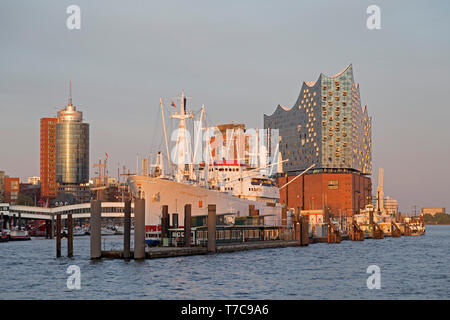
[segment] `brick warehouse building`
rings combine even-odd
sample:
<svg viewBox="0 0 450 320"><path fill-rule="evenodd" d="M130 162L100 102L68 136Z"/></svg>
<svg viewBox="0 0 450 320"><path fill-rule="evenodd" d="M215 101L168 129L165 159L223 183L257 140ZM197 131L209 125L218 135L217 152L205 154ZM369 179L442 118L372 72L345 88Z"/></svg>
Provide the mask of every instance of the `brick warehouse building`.
<svg viewBox="0 0 450 320"><path fill-rule="evenodd" d="M371 193L372 189L370 177L365 176L354 172L346 173L321 173L305 174L280 190L280 202L288 205L288 207L296 212L300 212L300 210L323 210L332 216L336 217L343 216L351 216L359 211L359 208L363 208L371 202ZM282 186L295 178L297 175L286 175L278 178L278 185Z"/></svg>
<svg viewBox="0 0 450 320"><path fill-rule="evenodd" d="M359 84L355 83L353 75L353 66L349 65L339 73L331 77L321 74L316 82L303 82L298 99L291 108L278 105L273 115L264 115L264 129L279 129L279 149L283 160L287 160L283 165L283 174L278 180L280 187L292 179L314 163L314 169L280 190L280 201L297 212L301 210L323 210L334 216L351 216L371 202L371 181L370 177L372 168L371 119L368 114L366 106L362 106L360 97Z"/></svg>

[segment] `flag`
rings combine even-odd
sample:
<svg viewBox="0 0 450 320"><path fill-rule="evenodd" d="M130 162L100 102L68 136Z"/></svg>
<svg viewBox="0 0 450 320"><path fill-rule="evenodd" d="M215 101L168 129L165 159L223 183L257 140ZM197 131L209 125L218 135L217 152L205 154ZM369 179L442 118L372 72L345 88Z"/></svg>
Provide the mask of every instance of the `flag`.
<svg viewBox="0 0 450 320"><path fill-rule="evenodd" d="M176 106L174 102L172 101L170 105L174 107L175 109L176 107Z"/></svg>
<svg viewBox="0 0 450 320"><path fill-rule="evenodd" d="M106 159L108 158L108 155L105 151Z"/></svg>

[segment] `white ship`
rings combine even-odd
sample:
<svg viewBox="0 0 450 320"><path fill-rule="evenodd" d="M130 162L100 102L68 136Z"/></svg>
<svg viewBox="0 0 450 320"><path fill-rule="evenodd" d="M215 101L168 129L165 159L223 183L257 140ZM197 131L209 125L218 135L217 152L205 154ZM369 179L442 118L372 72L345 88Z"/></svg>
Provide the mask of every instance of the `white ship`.
<svg viewBox="0 0 450 320"><path fill-rule="evenodd" d="M171 117L179 120L175 154L177 158L171 160L177 164L171 168L170 172L166 173L162 153L158 152L156 163L148 174L131 176L127 179L133 195L145 199L145 205L146 243L151 244L159 243L161 235L161 226L162 206L167 205L170 214L178 213L178 227L182 227L184 223L184 204L191 204L191 212L192 216L208 214L208 204L216 205L216 214L230 214L237 217L250 215L250 210L255 209L258 215L264 216L264 224L274 226L281 226L281 210L279 190L272 179L268 175L260 172L272 165L253 168L239 160L224 161L214 161L212 157L208 157L196 165L190 154L192 147L186 138L186 119L193 119L193 114L186 111L186 99L183 91L179 112L171 115ZM161 109L166 147L166 156L169 154L162 99L161 101ZM205 113L203 106L200 115L200 122ZM210 150L209 139L205 145L206 150ZM167 157L169 164L171 159ZM207 155L212 154L206 151Z"/></svg>

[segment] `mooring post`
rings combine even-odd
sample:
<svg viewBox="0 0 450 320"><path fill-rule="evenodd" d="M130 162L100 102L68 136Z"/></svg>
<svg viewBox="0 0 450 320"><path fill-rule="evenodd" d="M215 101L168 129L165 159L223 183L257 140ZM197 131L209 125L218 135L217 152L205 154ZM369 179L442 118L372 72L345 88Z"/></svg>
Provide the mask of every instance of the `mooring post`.
<svg viewBox="0 0 450 320"><path fill-rule="evenodd" d="M191 204L186 204L184 210L184 235L185 247L190 247L191 245L191 211L192 207Z"/></svg>
<svg viewBox="0 0 450 320"><path fill-rule="evenodd" d="M163 205L162 207L162 211L161 228L162 238L168 238L169 220L168 207L167 205Z"/></svg>
<svg viewBox="0 0 450 320"><path fill-rule="evenodd" d="M135 198L134 213L135 222L134 241L134 259L145 259L145 199Z"/></svg>
<svg viewBox="0 0 450 320"><path fill-rule="evenodd" d="M296 222L295 225L295 240L297 241L298 245L301 245L301 226L300 222Z"/></svg>
<svg viewBox="0 0 450 320"><path fill-rule="evenodd" d="M308 218L307 216L303 216L302 218L301 216L301 245L303 246L307 246L309 243L309 223Z"/></svg>
<svg viewBox="0 0 450 320"><path fill-rule="evenodd" d="M131 200L126 200L124 204L124 236L123 253L123 257L128 260L131 256L130 251L130 244L131 224Z"/></svg>
<svg viewBox="0 0 450 320"><path fill-rule="evenodd" d="M208 218L207 222L208 234L208 252L211 253L215 253L216 251L216 205L214 204L210 204L212 205L208 205Z"/></svg>
<svg viewBox="0 0 450 320"><path fill-rule="evenodd" d="M46 220L45 223L45 233L46 239L50 239L50 227L49 220Z"/></svg>
<svg viewBox="0 0 450 320"><path fill-rule="evenodd" d="M56 254L57 258L61 257L61 215L59 214L57 214L56 219Z"/></svg>
<svg viewBox="0 0 450 320"><path fill-rule="evenodd" d="M67 250L68 250L67 256L70 258L71 257L73 257L73 225L72 214L68 214L67 216L68 226Z"/></svg>
<svg viewBox="0 0 450 320"><path fill-rule="evenodd" d="M90 214L91 212L90 221L90 247L91 259L97 259L101 258L101 200L92 200L91 205Z"/></svg>
<svg viewBox="0 0 450 320"><path fill-rule="evenodd" d="M53 239L54 237L54 218L52 214L52 220L49 220L49 239Z"/></svg>

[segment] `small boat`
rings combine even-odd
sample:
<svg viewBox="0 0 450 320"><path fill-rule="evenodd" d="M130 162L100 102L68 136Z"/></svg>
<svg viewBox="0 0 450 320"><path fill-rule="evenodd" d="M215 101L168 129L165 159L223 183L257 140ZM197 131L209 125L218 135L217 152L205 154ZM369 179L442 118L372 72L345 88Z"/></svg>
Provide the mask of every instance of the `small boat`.
<svg viewBox="0 0 450 320"><path fill-rule="evenodd" d="M116 225L114 228L115 232L114 234L117 235L123 235L124 233L124 228L125 227Z"/></svg>
<svg viewBox="0 0 450 320"><path fill-rule="evenodd" d="M108 235L113 235L115 234L115 230L114 230L110 228L101 228L101 235L105 236Z"/></svg>
<svg viewBox="0 0 450 320"><path fill-rule="evenodd" d="M79 226L75 226L73 230L73 236L83 236L88 234L85 229Z"/></svg>
<svg viewBox="0 0 450 320"><path fill-rule="evenodd" d="M9 240L12 241L18 241L31 240L31 238L28 232L29 231L17 229L15 230L11 230L9 236Z"/></svg>
<svg viewBox="0 0 450 320"><path fill-rule="evenodd" d="M0 242L8 242L10 239L10 230L8 229L4 229L0 234Z"/></svg>

